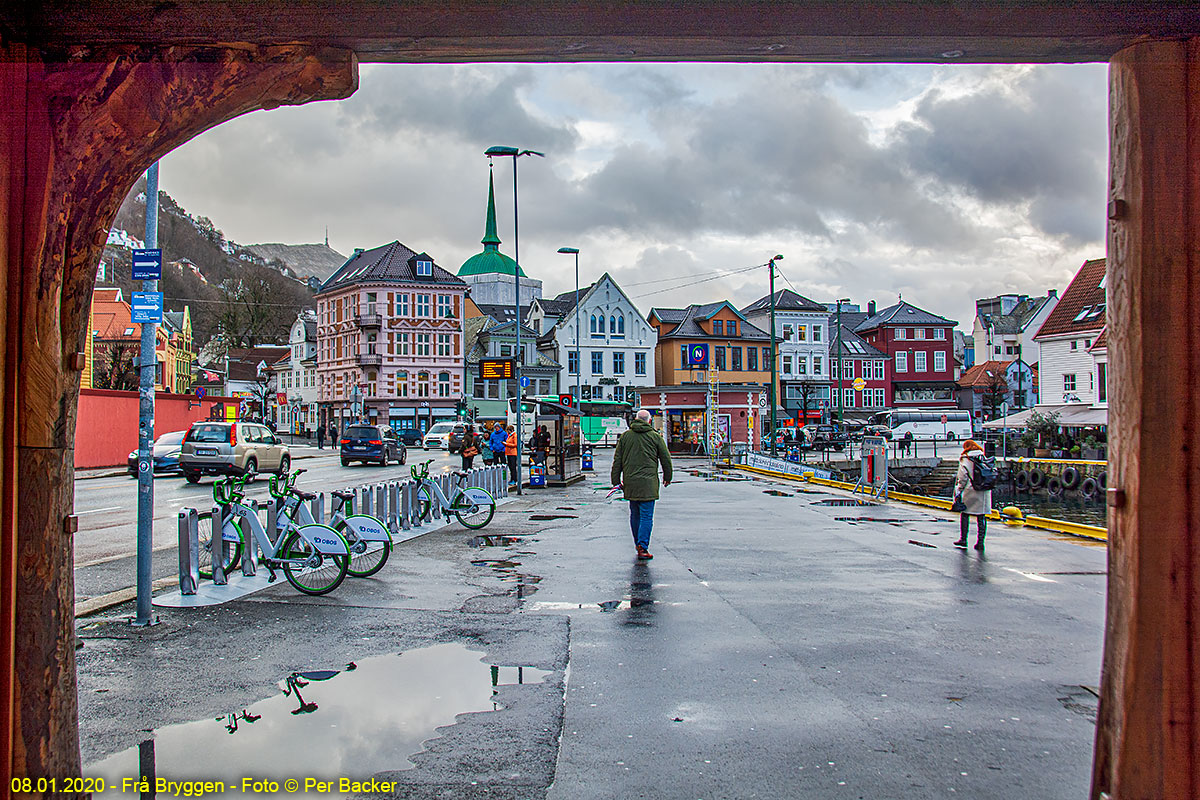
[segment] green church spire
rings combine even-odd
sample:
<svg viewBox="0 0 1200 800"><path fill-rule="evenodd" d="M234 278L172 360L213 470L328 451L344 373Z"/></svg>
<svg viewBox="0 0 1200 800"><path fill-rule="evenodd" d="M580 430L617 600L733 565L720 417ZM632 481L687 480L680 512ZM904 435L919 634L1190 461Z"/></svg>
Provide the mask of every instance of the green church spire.
<svg viewBox="0 0 1200 800"><path fill-rule="evenodd" d="M491 170L489 168L489 193L486 218L485 231L485 236L480 242L485 245L485 250L496 251L501 241L498 236L497 232L494 195L494 182Z"/></svg>
<svg viewBox="0 0 1200 800"><path fill-rule="evenodd" d="M494 192L494 178L489 170L489 191L484 238L480 241L484 246L483 251L473 256L463 263L458 272L459 277L486 274L512 275L515 273L521 277L525 277L524 273L514 260L499 251L500 239L497 234Z"/></svg>

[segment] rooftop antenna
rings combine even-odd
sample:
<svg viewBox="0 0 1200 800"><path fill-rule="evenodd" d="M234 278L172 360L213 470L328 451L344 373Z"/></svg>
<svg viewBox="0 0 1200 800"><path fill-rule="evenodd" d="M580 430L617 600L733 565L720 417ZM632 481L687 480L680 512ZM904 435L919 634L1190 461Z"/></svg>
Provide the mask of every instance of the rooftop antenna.
<svg viewBox="0 0 1200 800"><path fill-rule="evenodd" d="M326 226L325 229L325 245L328 249L329 245L328 230L328 226Z"/></svg>

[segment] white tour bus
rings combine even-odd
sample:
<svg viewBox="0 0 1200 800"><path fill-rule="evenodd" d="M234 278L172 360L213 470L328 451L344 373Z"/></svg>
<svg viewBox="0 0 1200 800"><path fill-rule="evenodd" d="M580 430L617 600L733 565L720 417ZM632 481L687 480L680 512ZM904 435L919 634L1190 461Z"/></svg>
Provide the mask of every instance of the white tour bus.
<svg viewBox="0 0 1200 800"><path fill-rule="evenodd" d="M903 438L906 433L911 432L914 440L944 439L949 440L965 440L971 438L974 433L970 411L957 409L899 409L885 411L872 415L868 423L872 425L884 425L892 431L892 441L897 441ZM947 422L942 422L944 416Z"/></svg>

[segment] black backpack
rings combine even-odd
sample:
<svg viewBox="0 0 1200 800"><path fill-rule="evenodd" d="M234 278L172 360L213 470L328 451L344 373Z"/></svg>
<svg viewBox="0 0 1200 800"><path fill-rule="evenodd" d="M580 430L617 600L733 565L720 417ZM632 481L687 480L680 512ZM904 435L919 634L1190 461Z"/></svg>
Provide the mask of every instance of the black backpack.
<svg viewBox="0 0 1200 800"><path fill-rule="evenodd" d="M972 488L978 491L990 490L995 487L997 480L996 462L994 457L979 456L971 458L972 463L971 482Z"/></svg>

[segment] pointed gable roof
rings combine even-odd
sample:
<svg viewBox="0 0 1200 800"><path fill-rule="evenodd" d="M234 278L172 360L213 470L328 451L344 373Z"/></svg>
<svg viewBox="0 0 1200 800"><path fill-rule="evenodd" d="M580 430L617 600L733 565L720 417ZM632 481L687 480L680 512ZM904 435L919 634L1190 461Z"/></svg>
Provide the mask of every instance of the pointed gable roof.
<svg viewBox="0 0 1200 800"><path fill-rule="evenodd" d="M1050 336L1065 334L1095 332L1101 330L1106 324L1106 294L1105 281L1106 259L1101 258L1084 262L1064 292L1058 303L1035 336L1035 341Z"/></svg>
<svg viewBox="0 0 1200 800"><path fill-rule="evenodd" d="M907 302L903 301L884 309L869 317L853 329L859 333L885 326L929 325L938 326L955 326L957 322L926 311Z"/></svg>
<svg viewBox="0 0 1200 800"><path fill-rule="evenodd" d="M774 294L776 310L815 312L819 313L827 310L825 306L812 300L789 289L782 289ZM742 309L742 313L747 316L770 309L772 295L767 295L754 302Z"/></svg>
<svg viewBox="0 0 1200 800"><path fill-rule="evenodd" d="M668 331L665 327L672 324L661 316L664 326L659 335L659 339L680 337L695 338L715 338L733 341L739 339L757 340L770 338L769 334L753 325L727 300L700 305L693 304L682 310L682 316L674 328ZM703 329L698 323L709 320L726 307L741 319L738 336L734 337L717 337ZM661 311L681 311L670 309L662 309L654 308L650 314L657 315Z"/></svg>
<svg viewBox="0 0 1200 800"><path fill-rule="evenodd" d="M431 276L418 276L416 270L417 259L433 261L427 254L415 252L397 240L369 250L359 250L323 284L318 291L318 295L334 289L358 283L425 283L456 286L465 288L465 282L433 263Z"/></svg>

